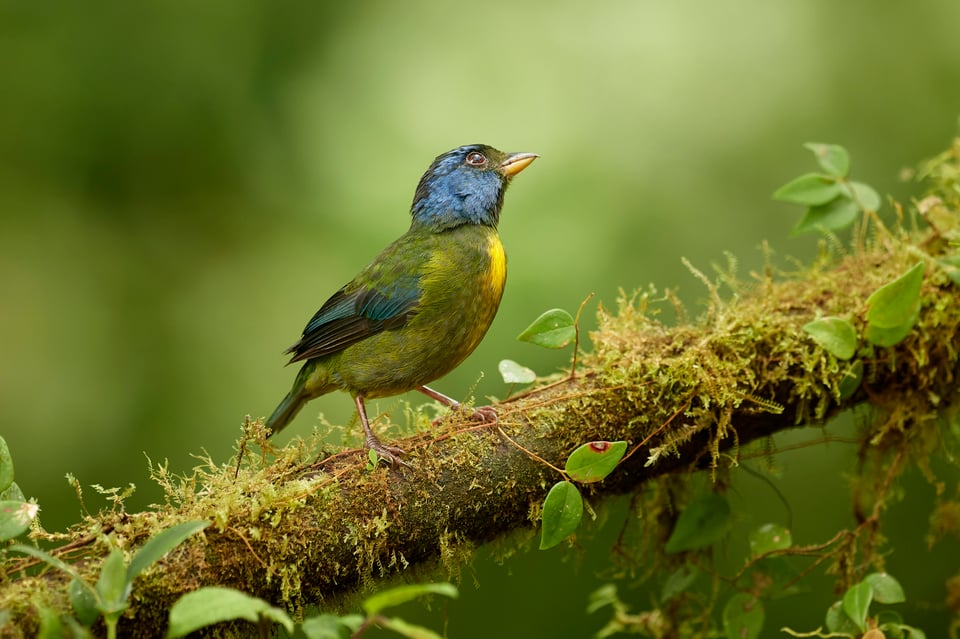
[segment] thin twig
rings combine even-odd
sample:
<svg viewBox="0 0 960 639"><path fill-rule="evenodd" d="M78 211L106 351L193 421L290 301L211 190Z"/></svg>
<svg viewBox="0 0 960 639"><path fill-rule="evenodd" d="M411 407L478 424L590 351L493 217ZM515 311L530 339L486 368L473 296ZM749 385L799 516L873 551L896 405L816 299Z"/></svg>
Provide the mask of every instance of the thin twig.
<svg viewBox="0 0 960 639"><path fill-rule="evenodd" d="M229 530L236 534L243 542L257 562L272 576L276 576L275 571L268 566L259 556L252 547L244 535L234 527L227 527L227 530Z"/></svg>
<svg viewBox="0 0 960 639"><path fill-rule="evenodd" d="M574 327L575 331L573 355L573 359L569 379L572 380L576 378L576 368L579 349L580 323L580 318L585 306L594 296L596 292L590 292L585 299L581 302L574 320Z"/></svg>
<svg viewBox="0 0 960 639"><path fill-rule="evenodd" d="M692 401L692 394L691 397L664 422L640 442L633 447L621 460L620 463L622 463L648 442L656 435L664 430L675 418L689 407Z"/></svg>
<svg viewBox="0 0 960 639"><path fill-rule="evenodd" d="M510 443L533 459L549 467L559 473L566 479L567 475L565 471L557 467L552 464L521 445L513 439L497 424L497 428L501 435L507 439Z"/></svg>

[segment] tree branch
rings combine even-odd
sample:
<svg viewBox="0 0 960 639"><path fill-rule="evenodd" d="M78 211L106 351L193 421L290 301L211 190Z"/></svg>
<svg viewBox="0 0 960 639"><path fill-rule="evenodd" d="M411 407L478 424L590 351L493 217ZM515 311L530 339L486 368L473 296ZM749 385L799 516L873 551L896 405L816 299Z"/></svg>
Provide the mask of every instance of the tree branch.
<svg viewBox="0 0 960 639"><path fill-rule="evenodd" d="M879 231L871 247L779 283L770 275L754 276L749 284L734 281L733 272L719 277L736 292L726 303L715 284L710 283L712 302L702 323L669 328L655 321L654 304L646 294L622 301L616 314L602 310L591 353L584 355L581 373L497 404L499 427L475 424L459 415L397 444L411 452L410 467L365 469L366 459L359 451L345 451L313 463L316 451L311 443L293 443L270 465L249 458L235 480L232 464L211 465L183 482L156 469L171 502L148 513L106 513L85 522L75 533L88 538L77 567L93 584L108 546L104 534L130 552L160 529L190 519L211 519L215 525L181 545L139 579L120 629L128 636L162 636L170 605L183 594L205 585L231 586L296 611L309 603L330 602L386 574L402 573L408 565L446 563L453 571L472 546L536 523L543 497L560 475L520 447L558 467L578 444L594 440L648 441L602 483L590 487L594 499L634 490L657 475L717 466L722 450L736 457L739 447L784 429L819 423L838 412L870 401L885 416L873 426L872 441L906 442L917 421L956 401L960 316L959 290L935 260L950 247L941 228L911 237ZM894 348L880 349L863 344L851 361L841 361L818 346L800 327L821 315L848 317L863 335L867 296L921 259L927 263L920 316L909 336ZM0 588L0 609L9 609L25 635L36 627L36 604L69 612L65 577L54 570L27 577L8 561L7 579ZM840 385L846 374L862 364L863 383L848 397Z"/></svg>

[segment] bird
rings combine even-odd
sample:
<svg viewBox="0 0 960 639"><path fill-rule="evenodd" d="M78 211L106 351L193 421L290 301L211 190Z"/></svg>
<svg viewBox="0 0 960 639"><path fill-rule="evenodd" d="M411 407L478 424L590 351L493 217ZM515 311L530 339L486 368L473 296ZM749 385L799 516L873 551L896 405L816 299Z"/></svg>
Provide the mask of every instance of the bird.
<svg viewBox="0 0 960 639"><path fill-rule="evenodd" d="M461 146L437 156L420 179L410 208L411 226L323 304L306 325L299 340L285 351L292 356L288 364L304 361L289 392L265 422L273 435L283 429L309 400L340 389L352 395L364 433L364 445L390 464L403 463L403 449L382 443L370 427L364 400L385 397L416 390L457 411L459 402L426 386L456 368L480 343L498 311L506 280L506 256L497 229L506 189L513 178L540 156L534 153L505 153L483 143ZM486 420L495 419L495 411L488 407L474 413Z"/></svg>

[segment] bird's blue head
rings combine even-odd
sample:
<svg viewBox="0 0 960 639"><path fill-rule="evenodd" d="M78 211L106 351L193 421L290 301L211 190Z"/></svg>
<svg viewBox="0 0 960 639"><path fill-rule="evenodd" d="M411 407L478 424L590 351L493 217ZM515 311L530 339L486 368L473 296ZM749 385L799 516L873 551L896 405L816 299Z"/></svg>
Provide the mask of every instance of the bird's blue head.
<svg viewBox="0 0 960 639"><path fill-rule="evenodd" d="M512 178L539 156L531 153L505 153L486 145L476 144L460 147L438 156L419 182L411 209L414 225L422 225L436 232L467 224L486 225L496 227L503 203L504 191Z"/></svg>

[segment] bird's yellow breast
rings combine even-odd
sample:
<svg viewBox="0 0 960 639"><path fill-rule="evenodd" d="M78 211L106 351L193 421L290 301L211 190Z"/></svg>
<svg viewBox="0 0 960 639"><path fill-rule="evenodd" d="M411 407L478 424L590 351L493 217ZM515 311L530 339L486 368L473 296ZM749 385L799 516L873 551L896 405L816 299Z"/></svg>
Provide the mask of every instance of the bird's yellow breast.
<svg viewBox="0 0 960 639"><path fill-rule="evenodd" d="M489 267L487 273L488 285L491 290L495 292L498 298L502 295L504 288L506 276L506 255L502 244L497 234L494 233L488 236L488 245L487 249L489 258Z"/></svg>

